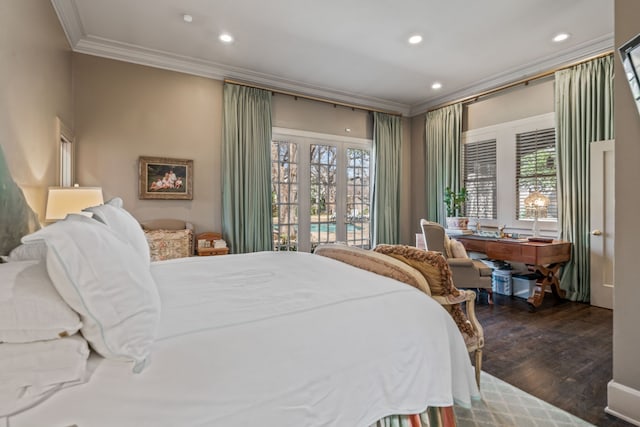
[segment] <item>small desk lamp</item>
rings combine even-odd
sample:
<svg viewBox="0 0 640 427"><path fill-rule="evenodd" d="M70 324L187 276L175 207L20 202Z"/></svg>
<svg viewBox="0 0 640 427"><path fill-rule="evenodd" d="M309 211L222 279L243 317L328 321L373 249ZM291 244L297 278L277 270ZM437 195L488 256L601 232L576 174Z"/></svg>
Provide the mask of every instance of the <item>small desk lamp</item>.
<svg viewBox="0 0 640 427"><path fill-rule="evenodd" d="M549 198L543 194L538 191L533 191L525 198L524 202L527 216L535 218L534 219L532 230L533 237L539 237L538 218L542 217L543 218L547 216L547 207L549 206L550 202Z"/></svg>
<svg viewBox="0 0 640 427"><path fill-rule="evenodd" d="M45 218L45 222L54 222L65 218L67 214L76 213L82 213L82 210L88 207L99 205L103 203L102 187L79 187L49 187Z"/></svg>

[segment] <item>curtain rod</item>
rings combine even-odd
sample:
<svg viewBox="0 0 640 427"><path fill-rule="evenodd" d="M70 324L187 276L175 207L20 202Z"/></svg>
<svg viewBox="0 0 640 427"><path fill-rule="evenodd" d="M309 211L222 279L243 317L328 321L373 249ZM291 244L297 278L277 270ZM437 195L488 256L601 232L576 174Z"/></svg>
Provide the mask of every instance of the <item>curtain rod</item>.
<svg viewBox="0 0 640 427"><path fill-rule="evenodd" d="M350 108L353 110L357 109L369 112L377 112L397 116L402 116L402 114L397 112L389 111L367 107L360 105L342 102L329 99L282 90L246 82L229 79L224 79L224 83L228 83L259 89L270 91L274 93L291 96L295 98L301 98L326 103L336 106L340 106Z"/></svg>
<svg viewBox="0 0 640 427"><path fill-rule="evenodd" d="M527 78L518 80L514 82L508 83L498 87L484 91L474 95L469 96L453 101L445 103L427 110L427 113L452 105L459 103L465 104L474 102L483 97L520 85L526 85L533 81L541 79L549 76L555 74L555 72L570 68L596 59L608 56L613 54L613 50L609 50L609 51L589 57L585 59L571 63L570 64L540 73Z"/></svg>

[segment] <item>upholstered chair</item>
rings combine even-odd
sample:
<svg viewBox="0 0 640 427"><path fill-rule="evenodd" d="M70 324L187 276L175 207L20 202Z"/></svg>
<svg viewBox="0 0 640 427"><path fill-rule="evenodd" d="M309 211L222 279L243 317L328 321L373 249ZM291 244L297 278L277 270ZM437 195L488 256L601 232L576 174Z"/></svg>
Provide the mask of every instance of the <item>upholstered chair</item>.
<svg viewBox="0 0 640 427"><path fill-rule="evenodd" d="M438 223L428 221L422 218L420 224L422 231L425 244L428 251L436 251L441 253L447 261L452 272L453 282L457 288L468 289L485 289L488 294L488 302L492 304L492 269L480 261L469 258L461 242L448 238L443 227Z"/></svg>
<svg viewBox="0 0 640 427"><path fill-rule="evenodd" d="M194 256L194 228L192 224L183 220L173 219L156 219L142 222L140 223L145 233L150 249L151 261L155 261Z"/></svg>

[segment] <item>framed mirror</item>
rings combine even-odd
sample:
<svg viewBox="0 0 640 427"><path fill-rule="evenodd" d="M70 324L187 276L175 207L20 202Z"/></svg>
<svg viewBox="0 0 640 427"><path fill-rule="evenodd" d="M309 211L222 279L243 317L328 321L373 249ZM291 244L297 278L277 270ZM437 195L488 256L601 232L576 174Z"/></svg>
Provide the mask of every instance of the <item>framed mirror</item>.
<svg viewBox="0 0 640 427"><path fill-rule="evenodd" d="M620 47L619 50L624 68L625 72L625 77L629 84L631 92L639 112L640 114L640 81L639 77L640 73L640 34L639 34Z"/></svg>

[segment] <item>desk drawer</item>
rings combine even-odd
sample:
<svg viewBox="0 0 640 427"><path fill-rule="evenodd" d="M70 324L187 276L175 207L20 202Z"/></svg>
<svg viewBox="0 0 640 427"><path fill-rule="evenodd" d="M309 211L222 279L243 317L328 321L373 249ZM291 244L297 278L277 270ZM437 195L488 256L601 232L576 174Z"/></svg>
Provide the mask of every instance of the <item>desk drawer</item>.
<svg viewBox="0 0 640 427"><path fill-rule="evenodd" d="M487 242L482 240L470 239L458 239L460 240L467 251L480 252L485 253L486 251L486 246Z"/></svg>
<svg viewBox="0 0 640 427"><path fill-rule="evenodd" d="M537 255L537 248L532 246L526 245L522 245L521 248L521 257L520 262L522 262L526 264L530 264L534 265L538 263L536 259Z"/></svg>
<svg viewBox="0 0 640 427"><path fill-rule="evenodd" d="M536 247L521 243L499 242L487 242L487 255L489 258L516 262L521 262L527 264L536 264Z"/></svg>
<svg viewBox="0 0 640 427"><path fill-rule="evenodd" d="M486 243L486 253L489 258L501 260L508 260L519 259L521 255L521 249L520 245L516 244L507 244L495 242L490 241Z"/></svg>

